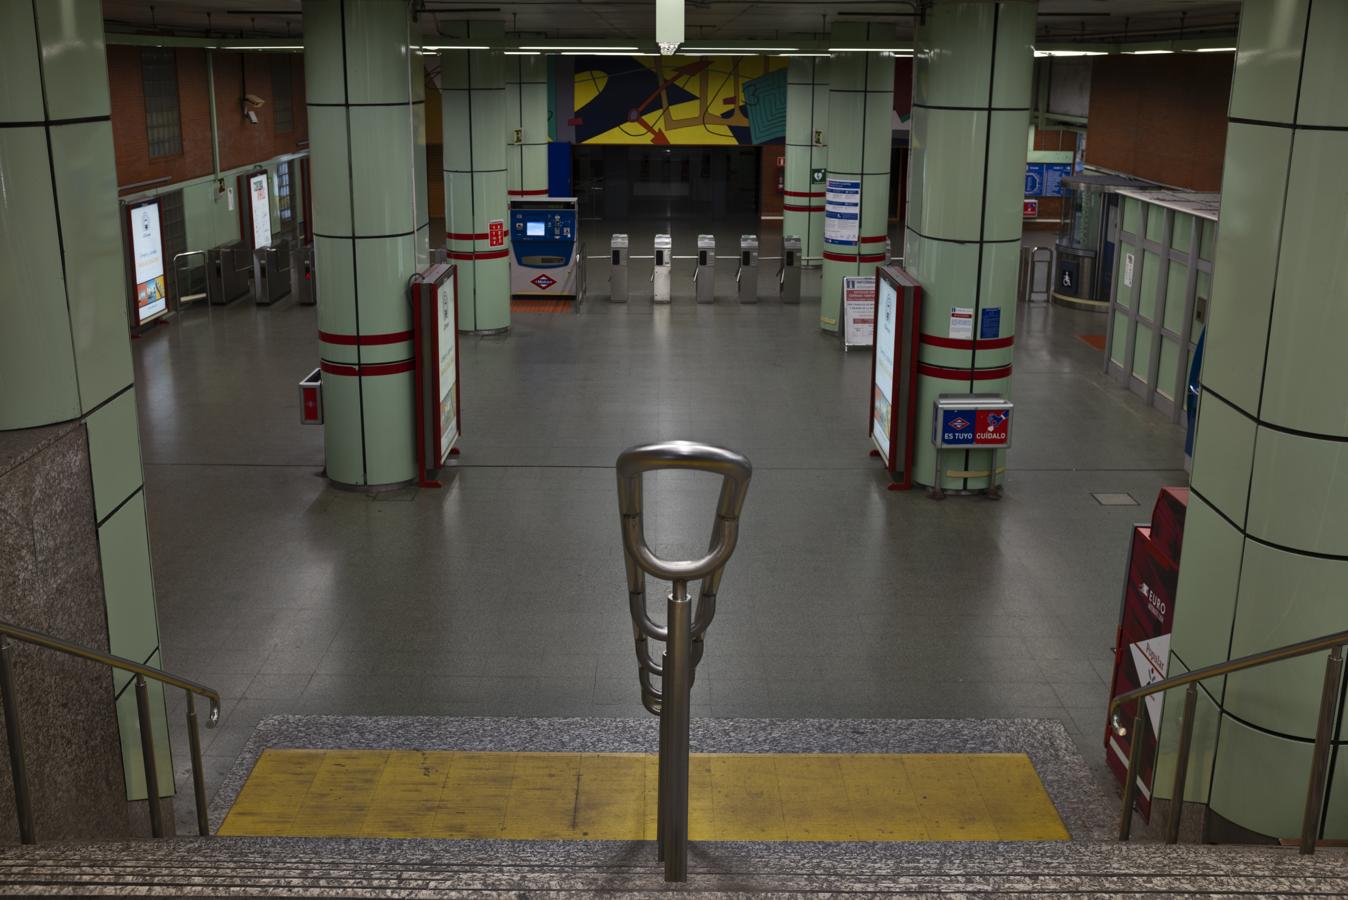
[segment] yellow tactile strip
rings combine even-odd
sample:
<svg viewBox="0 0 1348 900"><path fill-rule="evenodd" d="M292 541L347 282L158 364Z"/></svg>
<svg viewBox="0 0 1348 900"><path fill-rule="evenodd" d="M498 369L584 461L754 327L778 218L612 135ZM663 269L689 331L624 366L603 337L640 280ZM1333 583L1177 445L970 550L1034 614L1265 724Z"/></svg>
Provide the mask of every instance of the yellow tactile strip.
<svg viewBox="0 0 1348 900"><path fill-rule="evenodd" d="M653 754L268 749L261 756L219 831L221 835L562 840L653 840L656 834L657 760ZM693 840L761 841L1066 840L1070 837L1025 754L694 754L690 774L690 835Z"/></svg>

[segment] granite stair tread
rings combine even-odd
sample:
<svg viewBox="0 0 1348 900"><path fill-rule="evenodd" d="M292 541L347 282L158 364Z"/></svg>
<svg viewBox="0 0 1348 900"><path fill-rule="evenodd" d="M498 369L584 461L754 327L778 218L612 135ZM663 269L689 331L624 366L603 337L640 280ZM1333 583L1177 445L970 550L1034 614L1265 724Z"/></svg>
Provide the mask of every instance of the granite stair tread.
<svg viewBox="0 0 1348 900"><path fill-rule="evenodd" d="M701 843L693 846L688 883L665 884L651 842L450 841L275 838L187 838L161 841L37 845L0 851L0 895L268 896L283 897L451 897L469 895L571 893L635 896L670 891L706 896L854 894L1000 896L1348 896L1348 861L1341 849L1325 849L1306 859L1290 848L1105 843L1101 842L824 844Z"/></svg>

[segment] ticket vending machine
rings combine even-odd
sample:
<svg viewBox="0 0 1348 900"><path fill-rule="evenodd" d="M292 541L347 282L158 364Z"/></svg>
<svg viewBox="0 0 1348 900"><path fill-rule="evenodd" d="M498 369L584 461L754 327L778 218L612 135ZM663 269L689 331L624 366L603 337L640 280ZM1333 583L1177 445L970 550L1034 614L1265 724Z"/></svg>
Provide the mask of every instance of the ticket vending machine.
<svg viewBox="0 0 1348 900"><path fill-rule="evenodd" d="M509 204L509 225L512 248L510 271L511 293L513 297L532 298L576 299L578 295L578 267L581 263L578 252L576 198L547 198L512 199Z"/></svg>

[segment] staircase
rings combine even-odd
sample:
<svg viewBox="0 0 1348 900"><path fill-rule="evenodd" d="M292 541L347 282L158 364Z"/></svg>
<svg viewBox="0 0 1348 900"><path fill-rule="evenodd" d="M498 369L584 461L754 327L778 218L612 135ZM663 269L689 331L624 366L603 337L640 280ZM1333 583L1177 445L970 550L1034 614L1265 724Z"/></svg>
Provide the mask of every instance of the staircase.
<svg viewBox="0 0 1348 900"><path fill-rule="evenodd" d="M471 895L568 893L631 896L677 891L701 896L843 894L1006 896L1224 895L1348 896L1348 869L1340 849L1301 858L1295 849L1101 843L693 844L686 884L666 883L652 843L350 840L234 838L192 838L153 842L60 844L13 847L0 854L0 894L35 896L212 896L430 898Z"/></svg>

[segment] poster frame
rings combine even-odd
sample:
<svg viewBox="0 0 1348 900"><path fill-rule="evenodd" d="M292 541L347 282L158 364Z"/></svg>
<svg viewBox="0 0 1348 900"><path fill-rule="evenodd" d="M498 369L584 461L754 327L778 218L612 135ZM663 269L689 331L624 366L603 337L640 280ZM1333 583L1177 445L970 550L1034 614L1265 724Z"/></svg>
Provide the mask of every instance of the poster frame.
<svg viewBox="0 0 1348 900"><path fill-rule="evenodd" d="M431 477L431 473L441 468L450 456L458 453L457 443L463 432L461 394L462 389L460 332L457 326L459 313L459 283L456 263L437 263L416 274L411 283L411 292L414 344L415 421L419 484L423 487L440 487L442 483ZM451 278L454 287L452 316L455 347L455 378L454 393L456 433L444 453L439 452L443 442L438 400L440 396L440 331L436 323L435 311L438 292L443 284Z"/></svg>
<svg viewBox="0 0 1348 900"><path fill-rule="evenodd" d="M163 206L158 196L123 204L123 219L124 241L130 288L128 302L128 314L131 331L136 332L176 311L176 299L169 283L169 267L167 257L167 245L163 225ZM140 318L137 297L136 265L134 239L134 212L147 206L156 206L159 223L160 256L163 267L162 277L165 285L165 309L145 319Z"/></svg>
<svg viewBox="0 0 1348 900"><path fill-rule="evenodd" d="M881 458L891 480L889 490L910 490L913 485L914 442L916 427L919 347L922 295L921 284L900 266L887 264L877 266L874 304L875 334L872 345L872 358L868 383L867 436L873 447L872 454ZM888 453L874 437L874 411L878 349L881 281L889 283L896 291L898 306L895 334L895 361L890 398L904 398L903 409L891 409Z"/></svg>

